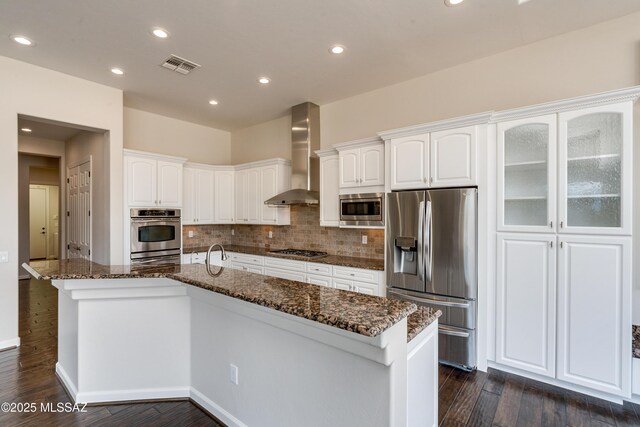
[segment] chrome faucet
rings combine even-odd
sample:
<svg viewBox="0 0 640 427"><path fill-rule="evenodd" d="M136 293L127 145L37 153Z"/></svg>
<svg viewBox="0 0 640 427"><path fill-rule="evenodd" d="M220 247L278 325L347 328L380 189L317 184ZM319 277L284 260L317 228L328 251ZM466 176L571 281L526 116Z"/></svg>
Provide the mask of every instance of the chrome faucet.
<svg viewBox="0 0 640 427"><path fill-rule="evenodd" d="M206 255L205 263L207 271L210 275L212 275L216 276L220 274L222 270L222 267L217 273L213 273L211 270L210 256L213 248L217 246L220 248L221 252L221 259L222 261L226 261L228 259L224 248L221 244L215 243L209 247L209 248Z"/></svg>

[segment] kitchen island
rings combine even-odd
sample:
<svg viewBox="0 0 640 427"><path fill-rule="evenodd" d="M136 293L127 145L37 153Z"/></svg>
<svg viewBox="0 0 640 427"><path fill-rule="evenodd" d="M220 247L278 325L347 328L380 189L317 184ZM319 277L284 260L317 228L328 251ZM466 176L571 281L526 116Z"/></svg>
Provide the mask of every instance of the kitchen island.
<svg viewBox="0 0 640 427"><path fill-rule="evenodd" d="M35 262L24 266L36 277L50 280L59 291L58 359L56 373L75 401L90 403L187 397L229 425L294 426L332 425L395 426L437 424L437 312L418 310L414 304L317 286L225 268L215 277L208 274L202 264L138 268L127 266L105 266L81 260ZM408 329L407 318L410 314L412 322Z"/></svg>

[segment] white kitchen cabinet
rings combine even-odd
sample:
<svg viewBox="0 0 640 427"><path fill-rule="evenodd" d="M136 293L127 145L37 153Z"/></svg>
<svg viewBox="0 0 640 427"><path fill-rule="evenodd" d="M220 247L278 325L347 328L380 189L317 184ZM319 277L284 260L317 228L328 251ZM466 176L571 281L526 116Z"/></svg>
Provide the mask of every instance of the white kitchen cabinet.
<svg viewBox="0 0 640 427"><path fill-rule="evenodd" d="M333 227L339 227L340 218L339 205L339 156L336 150L330 149L330 150L315 151L320 158L320 199L319 203L320 215L320 226Z"/></svg>
<svg viewBox="0 0 640 427"><path fill-rule="evenodd" d="M370 138L336 145L333 147L338 151L339 161L339 187L341 191L348 193L375 192L383 187L385 178L384 165L384 145L379 138Z"/></svg>
<svg viewBox="0 0 640 427"><path fill-rule="evenodd" d="M334 278L333 281L333 286L337 289L349 291L352 291L352 281L338 278Z"/></svg>
<svg viewBox="0 0 640 427"><path fill-rule="evenodd" d="M556 169L557 135L557 118L555 114L509 121L498 123L498 142L497 146L498 158L497 169L498 231L540 232L547 233L556 231L556 190L557 186Z"/></svg>
<svg viewBox="0 0 640 427"><path fill-rule="evenodd" d="M306 274L303 272L299 272L287 270L268 267L264 267L264 275L281 278L283 279L297 281L302 282L306 282L307 280Z"/></svg>
<svg viewBox="0 0 640 427"><path fill-rule="evenodd" d="M558 117L559 142L558 217L561 233L624 235L631 235L632 189L632 131L633 111L631 102L594 107L560 113Z"/></svg>
<svg viewBox="0 0 640 427"><path fill-rule="evenodd" d="M476 185L477 158L476 153L478 131L475 125L462 128L433 132L430 137L430 187L459 187Z"/></svg>
<svg viewBox="0 0 640 427"><path fill-rule="evenodd" d="M307 283L320 286L329 287L331 288L334 287L333 282L331 277L311 274L306 275L307 279Z"/></svg>
<svg viewBox="0 0 640 427"><path fill-rule="evenodd" d="M496 359L498 363L549 377L555 377L556 309L556 235L508 233L499 233L497 240Z"/></svg>
<svg viewBox="0 0 640 427"><path fill-rule="evenodd" d="M264 267L250 264L246 264L238 262L231 262L231 268L234 269L248 272L258 274L264 274Z"/></svg>
<svg viewBox="0 0 640 427"><path fill-rule="evenodd" d="M126 170L125 177L126 199L127 207L182 207L182 193L183 163L187 160L182 158L170 157L130 150L124 150L124 161Z"/></svg>
<svg viewBox="0 0 640 427"><path fill-rule="evenodd" d="M333 273L333 265L319 263L307 262L306 265L306 271L308 274L326 276L332 277Z"/></svg>
<svg viewBox="0 0 640 427"><path fill-rule="evenodd" d="M560 235L559 239L558 310L558 379L616 395L630 397L631 382L631 237L580 236Z"/></svg>
<svg viewBox="0 0 640 427"><path fill-rule="evenodd" d="M280 193L290 189L290 162L283 159L274 159L236 166L235 195L235 211L236 223L243 224L261 224L284 225L290 224L290 208L286 206L266 206L264 201Z"/></svg>
<svg viewBox="0 0 640 427"><path fill-rule="evenodd" d="M235 190L234 171L230 169L217 169L215 172L215 200L214 204L215 216L215 223L220 224L227 224L235 222L234 211L235 210L234 199Z"/></svg>
<svg viewBox="0 0 640 427"><path fill-rule="evenodd" d="M430 176L429 165L429 134L427 134L405 137L395 138L390 141L390 190L398 190L424 188L428 186Z"/></svg>
<svg viewBox="0 0 640 427"><path fill-rule="evenodd" d="M201 224L211 224L215 223L215 172L209 167L186 164L184 168L184 177L182 222L184 225Z"/></svg>

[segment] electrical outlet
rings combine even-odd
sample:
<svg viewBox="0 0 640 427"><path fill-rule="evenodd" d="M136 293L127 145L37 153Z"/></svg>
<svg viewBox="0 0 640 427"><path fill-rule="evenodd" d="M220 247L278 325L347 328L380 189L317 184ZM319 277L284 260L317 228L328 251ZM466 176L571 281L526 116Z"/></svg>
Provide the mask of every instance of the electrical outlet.
<svg viewBox="0 0 640 427"><path fill-rule="evenodd" d="M271 238L269 239L273 238L273 233L274 232L270 231L268 233L268 238Z"/></svg>
<svg viewBox="0 0 640 427"><path fill-rule="evenodd" d="M8 263L9 261L9 255L7 251L3 251L1 252L0 253L0 263Z"/></svg>
<svg viewBox="0 0 640 427"><path fill-rule="evenodd" d="M232 364L230 364L230 380L233 384L238 385L238 367Z"/></svg>
<svg viewBox="0 0 640 427"><path fill-rule="evenodd" d="M233 229L231 229L231 235L234 236L235 234L235 230Z"/></svg>
<svg viewBox="0 0 640 427"><path fill-rule="evenodd" d="M362 235L362 244L367 244L368 240L368 236L366 235Z"/></svg>
<svg viewBox="0 0 640 427"><path fill-rule="evenodd" d="M195 233L191 230L188 231L188 236L189 238L193 238L194 234Z"/></svg>

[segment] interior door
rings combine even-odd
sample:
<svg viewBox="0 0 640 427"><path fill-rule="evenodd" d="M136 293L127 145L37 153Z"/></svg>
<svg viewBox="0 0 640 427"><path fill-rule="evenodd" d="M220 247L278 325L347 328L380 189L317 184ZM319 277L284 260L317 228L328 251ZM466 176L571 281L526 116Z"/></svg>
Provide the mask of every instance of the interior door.
<svg viewBox="0 0 640 427"><path fill-rule="evenodd" d="M34 185L30 185L29 198L29 217L30 227L29 231L30 249L30 259L42 259L46 258L47 208L47 188Z"/></svg>
<svg viewBox="0 0 640 427"><path fill-rule="evenodd" d="M68 169L67 178L67 197L68 201L67 224L67 254L68 258L80 258L91 259L91 236L92 232L91 209L91 160L90 160Z"/></svg>

